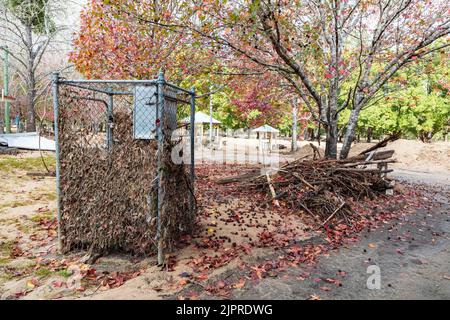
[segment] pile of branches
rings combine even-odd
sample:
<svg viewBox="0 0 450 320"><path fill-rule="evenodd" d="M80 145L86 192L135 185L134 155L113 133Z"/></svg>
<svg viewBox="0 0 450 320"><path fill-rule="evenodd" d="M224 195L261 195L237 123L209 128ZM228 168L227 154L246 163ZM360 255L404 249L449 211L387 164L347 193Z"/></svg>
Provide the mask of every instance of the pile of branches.
<svg viewBox="0 0 450 320"><path fill-rule="evenodd" d="M393 186L385 175L393 170L387 170L387 164L396 161L391 159L395 151L385 151L379 152L373 151L345 160L329 160L325 159L315 160L308 160L300 159L287 164L280 168L263 174L258 170L239 176L222 179L219 183L238 183L238 187L249 189L260 192L267 192L271 198L270 201L276 206L280 206L280 201L289 208L306 212L320 225L324 225L333 219L344 220L350 224L350 218L353 213L348 199L360 200L365 197L372 198L384 193Z"/></svg>
<svg viewBox="0 0 450 320"><path fill-rule="evenodd" d="M76 249L89 250L89 255L93 256L118 251L139 255L152 253L156 251L157 217L157 140L135 140L133 136L131 112L114 112L114 143L111 150L96 146L100 143L104 143L105 135L94 130L84 121L80 126L80 118L75 116L67 116L63 113L59 122L59 131L61 170L60 186L61 190L61 227L63 251L67 252ZM174 164L170 158L171 151L175 142L166 139L162 164L164 174L162 180L164 191L163 204L161 212L161 234L165 251L169 253L182 234L191 232L195 218L190 215L189 197L192 192L191 181L185 166Z"/></svg>

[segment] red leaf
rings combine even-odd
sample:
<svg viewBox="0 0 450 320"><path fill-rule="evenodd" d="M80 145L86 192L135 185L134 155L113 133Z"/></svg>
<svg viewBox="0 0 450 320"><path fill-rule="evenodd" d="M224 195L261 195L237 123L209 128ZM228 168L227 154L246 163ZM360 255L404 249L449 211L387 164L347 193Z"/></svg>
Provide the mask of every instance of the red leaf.
<svg viewBox="0 0 450 320"><path fill-rule="evenodd" d="M323 286L319 287L320 290L325 291L331 291L331 288L330 288L326 286Z"/></svg>

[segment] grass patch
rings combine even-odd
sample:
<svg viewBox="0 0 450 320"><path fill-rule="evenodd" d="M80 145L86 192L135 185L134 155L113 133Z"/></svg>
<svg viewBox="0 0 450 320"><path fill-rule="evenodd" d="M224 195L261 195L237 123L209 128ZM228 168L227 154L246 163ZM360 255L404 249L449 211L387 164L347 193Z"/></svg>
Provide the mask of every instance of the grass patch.
<svg viewBox="0 0 450 320"><path fill-rule="evenodd" d="M26 200L20 200L22 201L16 200L12 201L1 204L0 205L0 209L9 208L14 208L26 206L33 204L33 201L28 199Z"/></svg>
<svg viewBox="0 0 450 320"><path fill-rule="evenodd" d="M32 216L31 219L33 222L38 223L42 222L43 221L52 219L56 216L55 215L52 211L48 210L47 211L41 212Z"/></svg>
<svg viewBox="0 0 450 320"><path fill-rule="evenodd" d="M30 233L30 227L19 222L16 223L16 228L22 233L26 234Z"/></svg>
<svg viewBox="0 0 450 320"><path fill-rule="evenodd" d="M56 192L51 192L43 194L43 198L47 201L55 201L57 200L57 196Z"/></svg>
<svg viewBox="0 0 450 320"><path fill-rule="evenodd" d="M1 274L0 275L0 279L4 281L10 281L14 279L15 278L11 275L7 273L3 273Z"/></svg>
<svg viewBox="0 0 450 320"><path fill-rule="evenodd" d="M42 278L47 277L53 274L53 271L50 270L46 268L40 268L35 271L35 275Z"/></svg>
<svg viewBox="0 0 450 320"><path fill-rule="evenodd" d="M15 170L30 171L44 171L45 169L44 165L42 161L41 157L20 158L14 157L6 157L4 158L0 158L0 170L8 172ZM44 161L50 170L55 170L56 165L56 161L54 156L43 156Z"/></svg>
<svg viewBox="0 0 450 320"><path fill-rule="evenodd" d="M14 241L10 240L11 241L8 241L0 243L0 256L5 257L10 257L11 255L11 253L14 247Z"/></svg>
<svg viewBox="0 0 450 320"><path fill-rule="evenodd" d="M10 263L12 259L10 258L5 257L1 257L0 260L0 265L5 265L9 263L9 261Z"/></svg>
<svg viewBox="0 0 450 320"><path fill-rule="evenodd" d="M61 269L58 273L58 275L67 279L68 278L72 276L72 273L70 272L66 269L62 270Z"/></svg>
<svg viewBox="0 0 450 320"><path fill-rule="evenodd" d="M31 197L36 201L55 201L57 198L56 192L49 192L44 191L42 192L36 192L31 194Z"/></svg>
<svg viewBox="0 0 450 320"><path fill-rule="evenodd" d="M0 243L0 265L4 265L7 264L12 261L11 254L14 247L14 241L8 241Z"/></svg>

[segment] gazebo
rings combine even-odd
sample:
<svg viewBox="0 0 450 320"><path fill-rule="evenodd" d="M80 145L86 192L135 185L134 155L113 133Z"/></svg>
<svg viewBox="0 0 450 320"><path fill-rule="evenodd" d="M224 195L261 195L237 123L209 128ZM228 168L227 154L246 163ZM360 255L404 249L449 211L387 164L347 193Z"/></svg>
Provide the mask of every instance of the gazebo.
<svg viewBox="0 0 450 320"><path fill-rule="evenodd" d="M197 141L198 137L200 137L200 141L203 145L204 139L204 125L210 125L211 123L211 119L210 115L208 115L200 111L195 113L195 123L194 134ZM209 129L211 130L215 130L213 132L213 136L217 138L218 136L219 138L219 126L221 122L213 118L212 119L212 123L213 127ZM189 117L184 119L180 122L187 124L185 123L190 123L190 121Z"/></svg>
<svg viewBox="0 0 450 320"><path fill-rule="evenodd" d="M263 149L264 145L262 136L264 136L264 139L268 139L268 148L271 152L272 150L272 141L276 139L279 132L280 131L268 125L264 125L251 131L255 132L259 134L259 144L261 149Z"/></svg>

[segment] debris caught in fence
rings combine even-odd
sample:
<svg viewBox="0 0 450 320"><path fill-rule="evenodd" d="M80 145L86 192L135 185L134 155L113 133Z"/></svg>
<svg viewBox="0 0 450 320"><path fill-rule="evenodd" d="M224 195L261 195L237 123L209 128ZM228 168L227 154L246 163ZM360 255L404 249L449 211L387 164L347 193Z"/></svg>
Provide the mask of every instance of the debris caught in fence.
<svg viewBox="0 0 450 320"><path fill-rule="evenodd" d="M195 218L195 210L192 206L193 192L193 183L187 165L173 163L171 153L174 146L181 141L173 141L165 122L159 124L164 132L162 142L155 139L137 139L134 135L133 92L134 83L118 84L106 83L74 84L61 83L59 89L58 137L60 169L60 220L62 252L66 252L76 249L86 249L90 258L109 252L119 251L140 255L154 253L160 244L165 253L169 253L180 237L192 231ZM149 117L145 123L158 123L159 119ZM147 109L156 108L156 104L147 104ZM158 159L159 151L162 150L160 163Z"/></svg>

